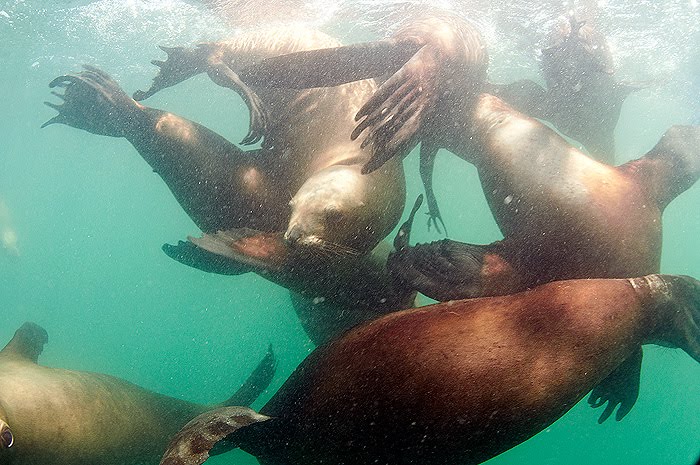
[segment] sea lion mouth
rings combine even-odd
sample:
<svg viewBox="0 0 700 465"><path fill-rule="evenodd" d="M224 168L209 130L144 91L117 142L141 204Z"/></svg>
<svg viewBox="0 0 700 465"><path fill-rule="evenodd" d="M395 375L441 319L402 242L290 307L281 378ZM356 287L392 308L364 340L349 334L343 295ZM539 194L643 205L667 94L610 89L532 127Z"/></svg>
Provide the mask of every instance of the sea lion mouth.
<svg viewBox="0 0 700 465"><path fill-rule="evenodd" d="M325 240L315 235L308 235L300 238L293 243L292 247L300 249L318 256L327 257L351 257L361 255L360 251L351 247L333 242Z"/></svg>

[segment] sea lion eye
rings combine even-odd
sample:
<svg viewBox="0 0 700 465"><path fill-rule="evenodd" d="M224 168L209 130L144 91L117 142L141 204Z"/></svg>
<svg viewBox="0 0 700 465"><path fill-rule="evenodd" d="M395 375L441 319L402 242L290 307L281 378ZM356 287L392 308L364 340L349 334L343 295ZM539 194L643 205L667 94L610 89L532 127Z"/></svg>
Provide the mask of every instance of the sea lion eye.
<svg viewBox="0 0 700 465"><path fill-rule="evenodd" d="M327 218L332 219L339 219L342 217L343 213L338 206L334 205L329 205L324 208L324 213Z"/></svg>
<svg viewBox="0 0 700 465"><path fill-rule="evenodd" d="M14 437L12 433L9 429L5 429L0 435L0 444L3 448L8 449L13 446L14 442Z"/></svg>

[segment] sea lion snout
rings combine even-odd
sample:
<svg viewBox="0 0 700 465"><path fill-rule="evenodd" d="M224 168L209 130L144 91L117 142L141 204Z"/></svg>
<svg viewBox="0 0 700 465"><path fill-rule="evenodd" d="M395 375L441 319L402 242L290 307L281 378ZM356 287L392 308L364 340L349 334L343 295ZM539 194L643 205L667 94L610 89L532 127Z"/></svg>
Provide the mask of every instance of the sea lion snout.
<svg viewBox="0 0 700 465"><path fill-rule="evenodd" d="M289 246L295 246L304 236L304 230L299 224L295 224L290 226L284 235L284 239L285 243Z"/></svg>

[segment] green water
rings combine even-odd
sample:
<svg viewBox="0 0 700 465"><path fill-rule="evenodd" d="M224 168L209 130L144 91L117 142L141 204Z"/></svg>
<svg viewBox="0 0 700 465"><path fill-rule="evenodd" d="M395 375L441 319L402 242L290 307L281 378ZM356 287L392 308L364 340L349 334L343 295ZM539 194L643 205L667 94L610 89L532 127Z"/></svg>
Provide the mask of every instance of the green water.
<svg viewBox="0 0 700 465"><path fill-rule="evenodd" d="M0 328L0 344L9 339L20 323L31 319L48 329L50 340L41 359L42 364L113 374L158 392L200 402L222 401L245 379L272 341L278 356L278 372L269 390L254 406L261 406L314 347L303 334L285 291L254 275L227 277L201 273L170 260L159 249L164 242L174 242L198 231L159 179L126 141L91 135L65 126L38 127L56 113L41 103L51 99L47 85L56 75L78 70L82 63L92 63L111 73L127 91L146 87L156 70L148 62L161 56L155 44L185 44L226 35L226 25L197 7L179 2L71 2L58 7L49 2L0 1L0 196L9 210L11 226L17 233L19 257L0 250L0 298L4 318ZM623 422L597 425L598 413L583 403L537 437L491 461L500 464L691 464L700 450L700 367L682 352L648 346L645 353L639 402ZM452 239L487 244L500 236L485 202L473 167L445 153L437 162L436 187ZM672 85L633 95L626 103L617 132L620 162L639 156L652 147L669 125L690 122L699 105ZM147 104L197 120L235 142L247 131L247 113L239 97L198 77L152 98ZM700 189L697 185L670 204L664 216L663 272L700 276ZM406 159L409 205L420 191L415 154ZM238 451L211 460L215 463L255 463L254 459ZM417 222L415 240L434 240L441 237Z"/></svg>

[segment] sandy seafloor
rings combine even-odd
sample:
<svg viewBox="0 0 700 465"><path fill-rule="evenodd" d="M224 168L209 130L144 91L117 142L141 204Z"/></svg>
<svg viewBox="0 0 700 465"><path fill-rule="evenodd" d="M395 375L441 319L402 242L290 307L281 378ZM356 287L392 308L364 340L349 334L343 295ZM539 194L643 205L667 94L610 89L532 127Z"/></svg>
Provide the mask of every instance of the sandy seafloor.
<svg viewBox="0 0 700 465"><path fill-rule="evenodd" d="M220 38L232 33L231 19L223 19L194 4L175 1L40 2L11 0L0 3L0 195L9 213L4 220L17 234L18 257L0 249L0 303L4 319L0 327L0 343L4 343L21 323L30 319L46 327L51 337L40 362L47 365L103 372L118 376L158 392L200 402L215 402L226 398L250 372L272 341L278 356L278 372L270 389L255 405L260 407L313 348L298 324L285 291L254 275L227 277L201 273L170 260L159 249L164 242L174 242L198 231L159 179L126 141L93 135L64 126L38 127L55 113L41 103L51 98L47 84L56 75L78 70L82 63L95 64L113 75L128 92L147 86L155 72L149 60L162 57L157 44L178 45ZM624 421L596 424L597 414L583 402L535 438L491 461L498 464L691 464L700 450L700 366L683 352L655 347L646 347L639 402ZM628 98L617 131L620 162L638 157L651 148L669 125L698 121L700 113L699 14L697 2L610 2L603 5L601 27L612 39L622 79L655 80L655 85ZM482 196L474 167L446 153L438 158L435 183L451 238L486 244L501 237ZM186 116L238 142L247 130L247 114L240 98L199 77L154 96L147 104ZM700 188L696 185L669 205L664 217L663 272L700 276ZM492 76L502 81L536 75L533 40L524 44L513 38L514 30L481 17L492 52ZM361 40L383 28L379 11L401 13L397 3L362 2L346 2L343 7L358 14L367 9L369 22L336 27L346 41ZM420 191L415 153L406 159L409 206ZM247 27L273 16L255 16L255 2L239 2L248 16L241 15L236 27ZM210 460L214 463L255 463L255 459L239 450ZM434 240L442 237L418 221L415 240ZM324 18L316 16L317 25L333 31L333 9L326 9ZM506 22L528 6L521 2L508 2L511 14ZM533 21L541 27L549 19Z"/></svg>

